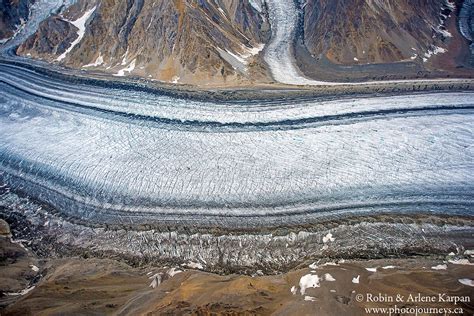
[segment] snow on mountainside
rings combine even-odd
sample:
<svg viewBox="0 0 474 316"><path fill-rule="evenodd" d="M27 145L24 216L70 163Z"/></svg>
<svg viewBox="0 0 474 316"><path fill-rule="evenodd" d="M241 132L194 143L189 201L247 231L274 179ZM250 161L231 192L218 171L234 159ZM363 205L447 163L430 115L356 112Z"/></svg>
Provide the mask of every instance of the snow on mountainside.
<svg viewBox="0 0 474 316"><path fill-rule="evenodd" d="M204 85L268 83L274 81L291 84L323 84L336 81L366 81L453 77L472 78L473 58L468 46L472 43L472 0L403 0L395 2L388 0L312 0L304 1L270 0L183 0L165 1L143 0L118 1L92 0L65 1L57 0L36 0L35 6L46 9L38 11L52 15L37 26L40 20L25 28L38 30L26 33L15 40L15 45L21 44L16 51L19 55L38 59L89 72L105 72L114 76L136 76L165 82ZM32 0L19 1L18 7L2 4L4 8L0 21L9 21L10 31L2 41L7 41L14 31L24 27L16 25L26 16Z"/></svg>
<svg viewBox="0 0 474 316"><path fill-rule="evenodd" d="M268 36L268 23L260 8L262 4L258 1L189 0L167 1L136 0L127 2L117 1L90 1L80 0L60 14L52 16L41 24L37 32L18 48L17 53L47 60L80 69L105 71L114 75L121 76L135 75L170 82L190 83L240 81L255 79L266 80L266 71L257 65L258 54L263 48Z"/></svg>
<svg viewBox="0 0 474 316"><path fill-rule="evenodd" d="M22 25L28 18L30 6L31 6L34 0L26 0L10 1L2 0L0 3L0 43L5 41L12 36L20 29Z"/></svg>
<svg viewBox="0 0 474 316"><path fill-rule="evenodd" d="M393 62L407 60L420 60L424 57L428 58L436 52L442 53L446 52L446 41L453 36L446 28L446 19L451 18L456 5L448 0L403 0L399 1L375 0L355 0L351 1L339 0L309 0L305 8L305 44L313 55L325 54L333 63L348 64ZM443 46L444 50L436 49Z"/></svg>

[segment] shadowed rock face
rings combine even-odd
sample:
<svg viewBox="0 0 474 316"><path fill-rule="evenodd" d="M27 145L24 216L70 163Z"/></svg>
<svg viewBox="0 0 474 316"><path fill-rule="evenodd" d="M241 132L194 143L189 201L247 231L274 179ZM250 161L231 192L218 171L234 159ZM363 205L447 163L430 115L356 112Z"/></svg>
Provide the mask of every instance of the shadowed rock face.
<svg viewBox="0 0 474 316"><path fill-rule="evenodd" d="M183 1L156 1L146 0L114 1L103 0L94 2L80 1L69 8L59 16L53 16L42 23L38 31L18 49L18 54L42 58L53 62L79 37L81 32L78 21L84 19L85 13L93 11L84 23L84 36L65 57L58 60L63 64L77 68L102 70L119 75L138 75L166 81L189 83L235 80L247 80L254 77L265 77L265 71L261 71L254 62L259 51L267 39L268 26L264 15L246 1Z"/></svg>
<svg viewBox="0 0 474 316"><path fill-rule="evenodd" d="M24 20L28 19L29 9L34 0L0 0L0 40L5 39L11 37Z"/></svg>
<svg viewBox="0 0 474 316"><path fill-rule="evenodd" d="M310 0L304 8L304 38L306 46L313 55L325 55L331 62L339 64L356 64L398 62L404 60L426 62L435 52L437 47L446 48L446 43L455 34L451 34L446 29L446 20L454 18L455 4L444 0L404 0L395 2L386 0Z"/></svg>

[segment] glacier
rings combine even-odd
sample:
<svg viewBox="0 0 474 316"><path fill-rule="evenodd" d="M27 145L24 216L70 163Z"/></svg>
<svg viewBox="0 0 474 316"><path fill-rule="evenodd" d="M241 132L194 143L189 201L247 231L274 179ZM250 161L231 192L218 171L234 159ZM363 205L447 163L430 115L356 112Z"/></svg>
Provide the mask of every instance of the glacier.
<svg viewBox="0 0 474 316"><path fill-rule="evenodd" d="M206 270L223 272L263 270L267 273L285 271L305 260L332 257L374 257L384 254L398 255L424 249L433 253L449 253L472 239L474 164L473 158L474 100L472 92L419 93L389 96L342 97L338 99L312 99L233 101L203 101L170 95L157 90L135 89L133 85L75 79L2 60L0 69L0 217L16 224L15 234L43 253L75 254L83 252L104 256L117 253L136 262L161 262L166 265L198 262Z"/></svg>
<svg viewBox="0 0 474 316"><path fill-rule="evenodd" d="M276 0L268 0L266 3L268 7L269 21L271 25L272 33L270 41L266 47L264 57L265 61L269 67L274 80L280 83L291 85L332 86L339 86L343 85L347 86L386 83L410 83L431 82L456 81L456 79L429 79L372 81L360 82L340 82L315 80L306 77L298 67L295 61L293 50L296 31L301 12L300 5L305 6L298 1ZM463 8L460 14L459 26L461 31L469 41L470 35L466 35L469 31L469 24L472 19L469 19L472 0L467 0L464 4ZM427 58L434 53L444 53L444 48L434 47L432 51L428 53Z"/></svg>
<svg viewBox="0 0 474 316"><path fill-rule="evenodd" d="M12 48L34 31L40 21L69 1L38 0L28 22L16 37L2 46L3 58L0 62L0 216L17 223L19 237L25 237L39 249L49 243L60 253L78 249L102 255L112 253L173 263L198 262L204 269L228 272L240 267L283 270L310 258L373 256L416 251L449 252L472 240L474 164L473 157L474 100L472 91L316 99L225 101L204 101L175 96L156 90L141 90L132 85L83 79L79 80L43 70L11 54ZM291 48L298 13L294 2L271 0L268 4L273 35L263 53L275 80L289 84L332 85L338 84L305 79L294 64Z"/></svg>
<svg viewBox="0 0 474 316"><path fill-rule="evenodd" d="M28 19L24 25L17 31L13 37L9 39L2 45L0 45L0 50L4 56L6 52L7 53L12 53L9 51L24 42L30 35L34 34L38 28L41 22L47 18L53 13L58 13L61 9L66 8L73 4L75 0L36 0L32 5L30 11Z"/></svg>
<svg viewBox="0 0 474 316"><path fill-rule="evenodd" d="M439 93L326 101L281 102L276 107L272 104L240 104L194 101L130 90L111 89L85 84L70 85L18 66L2 65L0 77L0 135L0 167L3 172L2 177L9 185L32 186L31 194L53 205L69 216L100 222L130 221L136 223L158 222L164 218L181 221L206 222L214 218L236 225L248 226L253 224L241 219L258 217L265 221L292 214L316 217L329 212L375 212L408 209L412 210L462 213L471 210L474 178L473 153L473 93Z"/></svg>

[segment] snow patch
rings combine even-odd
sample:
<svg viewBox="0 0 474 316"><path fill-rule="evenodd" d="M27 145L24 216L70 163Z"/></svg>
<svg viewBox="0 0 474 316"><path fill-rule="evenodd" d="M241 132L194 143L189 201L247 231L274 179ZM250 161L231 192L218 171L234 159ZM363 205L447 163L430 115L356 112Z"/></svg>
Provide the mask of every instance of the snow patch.
<svg viewBox="0 0 474 316"><path fill-rule="evenodd" d="M441 54L441 53L445 53L448 51L445 49L440 47L434 46L434 47L424 54L425 58L423 58L424 63L425 62L431 57L434 55Z"/></svg>
<svg viewBox="0 0 474 316"><path fill-rule="evenodd" d="M319 275L317 275L308 274L301 277L299 283L300 291L301 295L304 295L306 291L306 289L320 287L320 280L318 276Z"/></svg>
<svg viewBox="0 0 474 316"><path fill-rule="evenodd" d="M179 82L180 78L179 76L174 76L172 79L171 83L176 84Z"/></svg>
<svg viewBox="0 0 474 316"><path fill-rule="evenodd" d="M161 284L162 278L162 277L161 273L157 273L152 276L148 278L152 280L152 281L149 286L150 287L154 289Z"/></svg>
<svg viewBox="0 0 474 316"><path fill-rule="evenodd" d="M31 287L25 289L19 292L8 293L4 293L7 295L12 296L20 296L25 295L27 294L35 288L35 286L31 286Z"/></svg>
<svg viewBox="0 0 474 316"><path fill-rule="evenodd" d="M34 265L30 265L30 267L34 272L38 272L39 270L39 268L38 267Z"/></svg>
<svg viewBox="0 0 474 316"><path fill-rule="evenodd" d="M99 51L99 56L97 58L94 63L92 63L82 66L82 68L92 67L96 67L102 65L104 61L102 56L100 52Z"/></svg>
<svg viewBox="0 0 474 316"><path fill-rule="evenodd" d="M246 63L245 59L240 56L228 51L229 50L224 50L218 47L216 48L221 58L228 62L234 69L239 71L243 73L247 71Z"/></svg>
<svg viewBox="0 0 474 316"><path fill-rule="evenodd" d="M449 263L459 265L474 265L474 263L472 263L467 259L451 259L453 260L448 260Z"/></svg>
<svg viewBox="0 0 474 316"><path fill-rule="evenodd" d="M93 8L88 11L85 12L83 16L74 21L65 20L73 25L78 28L77 34L78 36L70 45L67 50L56 59L56 61L60 61L64 59L67 55L76 45L80 43L85 33L86 26L85 28L85 26L90 17L94 12L96 10L96 6L93 7Z"/></svg>
<svg viewBox="0 0 474 316"><path fill-rule="evenodd" d="M126 65L127 63L127 59L129 50L128 46L126 50L126 51L123 56L122 60L121 65Z"/></svg>
<svg viewBox="0 0 474 316"><path fill-rule="evenodd" d="M352 281L352 283L357 284L361 283L360 282L360 275L358 275L358 276L353 278Z"/></svg>
<svg viewBox="0 0 474 316"><path fill-rule="evenodd" d="M203 268L202 264L195 262L188 262L190 263L182 264L185 266L192 269L196 269L203 270Z"/></svg>
<svg viewBox="0 0 474 316"><path fill-rule="evenodd" d="M437 28L437 32L443 36L443 37L448 38L453 37L451 33L450 32L446 30L441 28Z"/></svg>
<svg viewBox="0 0 474 316"><path fill-rule="evenodd" d="M332 274L327 273L324 276L324 280L326 281L333 282L337 280L331 275Z"/></svg>
<svg viewBox="0 0 474 316"><path fill-rule="evenodd" d="M175 276L175 275L180 273L184 271L182 271L174 268L170 268L167 272L167 274L171 277Z"/></svg>
<svg viewBox="0 0 474 316"><path fill-rule="evenodd" d="M309 265L310 270L311 269L313 269L313 270L318 268L317 262L315 262Z"/></svg>
<svg viewBox="0 0 474 316"><path fill-rule="evenodd" d="M307 296L305 296L304 299L306 301L315 301L315 297Z"/></svg>
<svg viewBox="0 0 474 316"><path fill-rule="evenodd" d="M387 270L388 269L392 269L396 268L396 266L390 265L382 267L382 269Z"/></svg>
<svg viewBox="0 0 474 316"><path fill-rule="evenodd" d="M323 243L332 242L336 239L335 238L334 239L332 233L328 233L327 235L323 237Z"/></svg>
<svg viewBox="0 0 474 316"><path fill-rule="evenodd" d="M234 69L243 72L247 72L248 59L253 56L259 53L264 48L265 44L258 44L253 47L249 47L242 45L241 47L242 53L234 53L226 49L225 50L218 47L216 48L221 58L228 62Z"/></svg>
<svg viewBox="0 0 474 316"><path fill-rule="evenodd" d="M135 68L136 60L134 59L129 65L129 66L120 70L119 71L116 75L115 73L114 76L118 76L121 77L125 76L125 72L129 72L128 73L132 72Z"/></svg>
<svg viewBox="0 0 474 316"><path fill-rule="evenodd" d="M445 270L447 269L447 265L445 264L441 264L439 265L438 265L431 267L431 269L436 270Z"/></svg>
<svg viewBox="0 0 474 316"><path fill-rule="evenodd" d="M366 270L370 272L375 272L373 273L377 272L377 267L373 267L375 268L366 268Z"/></svg>
<svg viewBox="0 0 474 316"><path fill-rule="evenodd" d="M242 47L245 53L241 55L243 56L242 57L246 59L253 56L257 55L259 53L264 49L265 45L266 44L260 43L250 48L246 46L243 45Z"/></svg>
<svg viewBox="0 0 474 316"><path fill-rule="evenodd" d="M296 295L297 291L297 290L296 286L292 286L290 290L290 292L294 295Z"/></svg>
<svg viewBox="0 0 474 316"><path fill-rule="evenodd" d="M468 255L473 256L474 254L474 250L465 250L464 253L464 255Z"/></svg>
<svg viewBox="0 0 474 316"><path fill-rule="evenodd" d="M218 9L223 16L226 17L225 11L221 8L219 7Z"/></svg>

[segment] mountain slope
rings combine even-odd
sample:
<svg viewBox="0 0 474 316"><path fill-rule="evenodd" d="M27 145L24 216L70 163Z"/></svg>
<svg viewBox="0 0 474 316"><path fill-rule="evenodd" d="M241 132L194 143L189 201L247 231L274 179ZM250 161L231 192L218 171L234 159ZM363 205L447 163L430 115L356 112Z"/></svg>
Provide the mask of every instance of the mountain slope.
<svg viewBox="0 0 474 316"><path fill-rule="evenodd" d="M227 0L186 0L164 1L139 0L119 1L99 0L94 2L88 1L79 1L60 15L53 16L43 22L37 32L18 48L17 53L21 55L27 55L72 67L85 69L106 71L117 76L136 75L166 81L189 83L213 83L235 81L265 80L266 72L255 63L257 56L268 37L268 24L265 17L247 1Z"/></svg>
<svg viewBox="0 0 474 316"><path fill-rule="evenodd" d="M454 4L441 0L403 0L395 2L386 0L355 0L351 1L337 0L310 0L305 9L305 43L312 54L324 54L333 62L342 64L391 62L421 58L427 58L424 54L437 49L433 47L442 47L447 38L453 36L445 29L444 22L454 8Z"/></svg>
<svg viewBox="0 0 474 316"><path fill-rule="evenodd" d="M303 24L300 30L300 37L310 55L299 52L299 63L311 66L303 68L308 75L315 77L328 76L346 78L382 79L386 76L394 78L435 76L462 75L472 74L472 70L463 70L464 67L470 67L468 55L468 43L459 32L457 20L462 1L442 0L401 0L396 2L388 0L307 0L302 15Z"/></svg>
<svg viewBox="0 0 474 316"><path fill-rule="evenodd" d="M32 0L0 0L0 41L5 40L9 38L14 35L14 34L24 21L26 21L28 17L30 7L34 1Z"/></svg>
<svg viewBox="0 0 474 316"><path fill-rule="evenodd" d="M81 70L119 76L133 76L166 82L199 85L231 85L276 82L291 84L322 85L329 81L338 82L458 77L472 78L474 59L469 46L472 42L472 0L402 0L395 2L388 0L310 0L306 1L268 0L177 0L168 1L136 0L119 1L106 0L78 0L72 6L65 5L40 24L36 32L18 47L17 54ZM3 12L0 17L5 21L10 14ZM48 3L52 0L36 0L37 4Z"/></svg>

